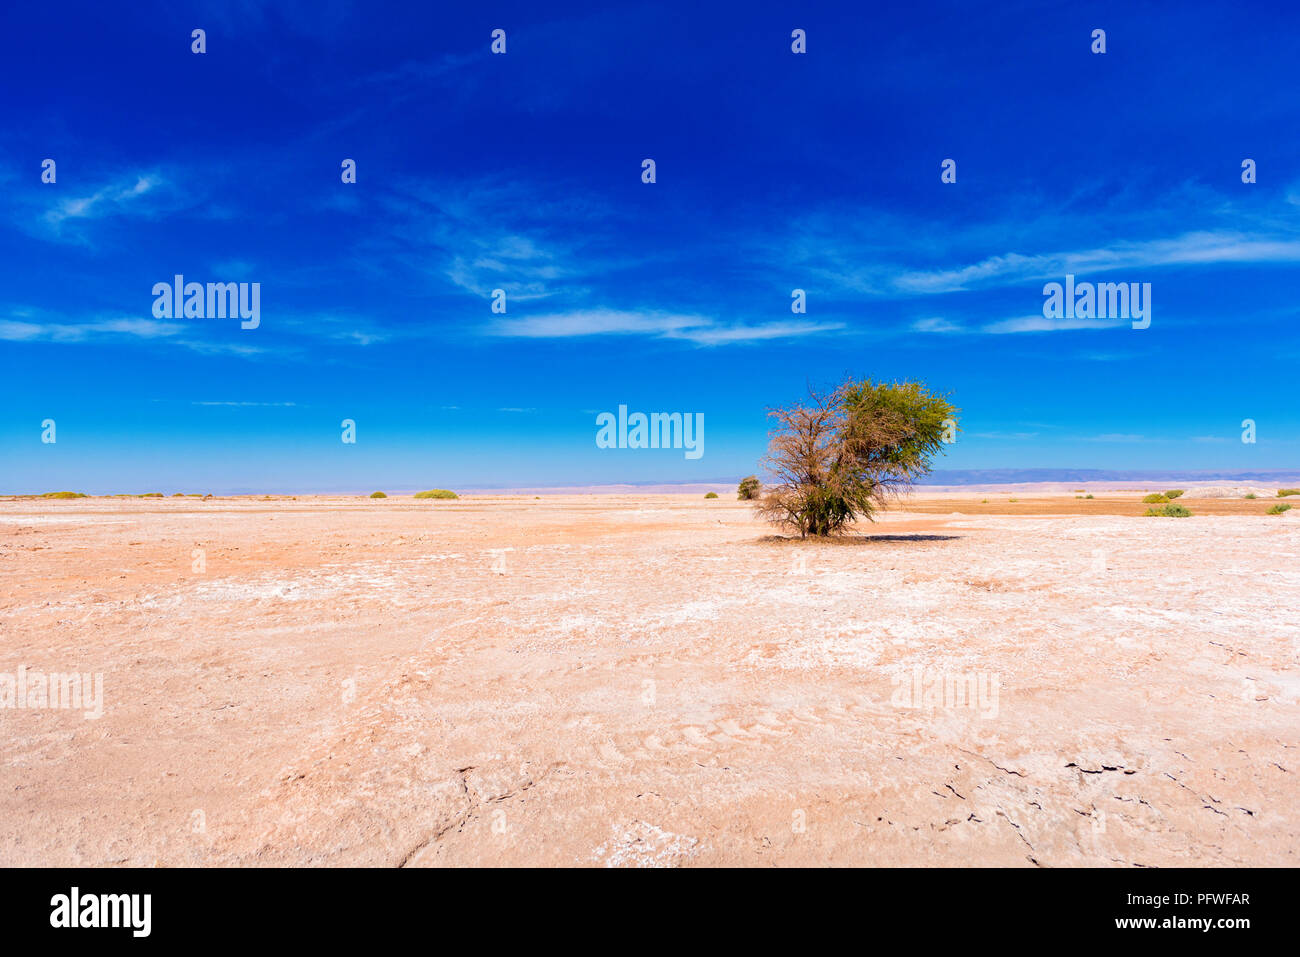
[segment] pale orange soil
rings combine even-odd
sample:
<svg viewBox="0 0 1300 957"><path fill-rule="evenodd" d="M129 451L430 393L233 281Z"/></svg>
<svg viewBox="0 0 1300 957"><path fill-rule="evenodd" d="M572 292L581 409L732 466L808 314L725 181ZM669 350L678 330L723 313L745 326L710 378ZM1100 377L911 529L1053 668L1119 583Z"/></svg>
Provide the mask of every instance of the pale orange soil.
<svg viewBox="0 0 1300 957"><path fill-rule="evenodd" d="M54 710L0 710L0 865L412 864L1296 865L1300 510L1264 517L1269 501L1187 500L1193 519L1143 519L1139 492L1094 498L988 493L919 496L845 543L779 540L739 502L670 496L471 497L454 502L354 498L0 501L0 670L102 672L104 717ZM997 684L982 708L945 700L910 708L898 691L955 674ZM193 549L205 550L206 571L192 571Z"/></svg>

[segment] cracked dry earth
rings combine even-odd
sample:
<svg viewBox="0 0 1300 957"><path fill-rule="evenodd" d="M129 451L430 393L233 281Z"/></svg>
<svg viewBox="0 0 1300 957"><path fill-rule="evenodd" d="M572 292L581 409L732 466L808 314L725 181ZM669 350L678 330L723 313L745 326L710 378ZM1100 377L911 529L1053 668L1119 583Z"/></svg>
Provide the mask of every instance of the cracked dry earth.
<svg viewBox="0 0 1300 957"><path fill-rule="evenodd" d="M576 496L475 497L452 502L353 499L0 502L0 670L103 672L104 716L94 721L65 710L0 709L0 865L902 865L1297 865L1299 515L1207 515L1179 521L1108 514L961 515L899 511L839 544L775 540L741 503L674 496Z"/></svg>

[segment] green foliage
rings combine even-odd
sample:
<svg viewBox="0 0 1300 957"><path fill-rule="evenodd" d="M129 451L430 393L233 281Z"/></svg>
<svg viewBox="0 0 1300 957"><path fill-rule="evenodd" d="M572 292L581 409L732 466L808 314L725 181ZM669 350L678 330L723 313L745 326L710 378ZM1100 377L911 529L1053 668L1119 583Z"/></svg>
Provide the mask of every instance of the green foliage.
<svg viewBox="0 0 1300 957"><path fill-rule="evenodd" d="M1160 508L1149 508L1145 514L1146 516L1163 517L1189 517L1193 514L1185 507L1178 504L1167 504Z"/></svg>
<svg viewBox="0 0 1300 957"><path fill-rule="evenodd" d="M1280 503L1274 505L1268 510L1267 514L1281 514L1291 509L1293 506L1288 503Z"/></svg>
<svg viewBox="0 0 1300 957"><path fill-rule="evenodd" d="M1244 497L1245 499L1252 500L1259 498L1255 493L1247 493Z"/></svg>
<svg viewBox="0 0 1300 957"><path fill-rule="evenodd" d="M930 460L942 450L944 436L955 423L957 408L919 382L877 383L849 379L830 392L811 390L808 402L768 411L778 425L771 438L765 465L777 481L760 500L759 511L772 522L799 530L801 536L837 534L857 518L870 519L889 497L902 492L930 469Z"/></svg>
<svg viewBox="0 0 1300 957"><path fill-rule="evenodd" d="M1095 496L1092 494L1088 494L1083 497L1086 499L1094 499Z"/></svg>
<svg viewBox="0 0 1300 957"><path fill-rule="evenodd" d="M738 487L738 500L754 500L758 498L760 487L760 482L756 476L751 475L741 480Z"/></svg>
<svg viewBox="0 0 1300 957"><path fill-rule="evenodd" d="M715 492L708 492L704 497L707 499L716 499L720 496Z"/></svg>
<svg viewBox="0 0 1300 957"><path fill-rule="evenodd" d="M1153 504L1164 503L1169 501L1168 497L1159 493L1153 493L1146 496L1141 500L1145 504Z"/></svg>
<svg viewBox="0 0 1300 957"><path fill-rule="evenodd" d="M418 499L456 499L460 497L455 492L444 489L434 489L415 493L414 497Z"/></svg>
<svg viewBox="0 0 1300 957"><path fill-rule="evenodd" d="M44 493L39 497L54 499L71 499L87 497L85 493L80 493L68 491L62 491L58 492L52 492Z"/></svg>
<svg viewBox="0 0 1300 957"><path fill-rule="evenodd" d="M1165 492L1164 494L1168 500L1173 500L1185 494L1185 489L1173 489Z"/></svg>
<svg viewBox="0 0 1300 957"><path fill-rule="evenodd" d="M1300 489L1295 489L1289 488L1287 489L1279 489L1277 493L1277 497L1283 497L1295 495L1300 495Z"/></svg>
<svg viewBox="0 0 1300 957"><path fill-rule="evenodd" d="M383 499L388 497L384 492L380 491L376 491L372 493L368 496L372 499Z"/></svg>

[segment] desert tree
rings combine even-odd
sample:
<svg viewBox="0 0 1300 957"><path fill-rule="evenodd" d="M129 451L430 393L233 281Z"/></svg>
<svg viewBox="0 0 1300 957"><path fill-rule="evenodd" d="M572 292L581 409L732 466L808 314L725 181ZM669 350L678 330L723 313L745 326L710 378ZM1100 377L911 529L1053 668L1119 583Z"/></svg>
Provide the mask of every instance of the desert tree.
<svg viewBox="0 0 1300 957"><path fill-rule="evenodd" d="M849 379L829 392L810 387L807 400L767 412L775 422L763 468L773 478L757 505L760 514L777 525L799 531L801 537L832 535L859 518L871 520L875 512L930 470L930 462L955 428L956 409L946 397L932 392L920 382L876 383Z"/></svg>
<svg viewBox="0 0 1300 957"><path fill-rule="evenodd" d="M755 476L751 475L741 480L738 487L738 500L753 500L757 498L760 488L760 484L759 479Z"/></svg>

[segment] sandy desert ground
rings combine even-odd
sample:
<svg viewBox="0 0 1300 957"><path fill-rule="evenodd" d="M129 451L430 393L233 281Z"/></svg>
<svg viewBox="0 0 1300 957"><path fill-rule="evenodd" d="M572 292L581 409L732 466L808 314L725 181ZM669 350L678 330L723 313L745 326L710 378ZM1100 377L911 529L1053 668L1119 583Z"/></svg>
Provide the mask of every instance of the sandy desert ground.
<svg viewBox="0 0 1300 957"><path fill-rule="evenodd" d="M0 501L0 671L102 673L103 717L54 708L0 708L0 865L994 865L1027 866L1297 865L1300 843L1297 649L1300 645L1300 510L1266 517L1267 501L1192 501L1193 519L1144 518L1138 490L1079 501L1069 494L923 494L846 542L777 539L739 502L670 495L471 496L455 502L363 497Z"/></svg>

